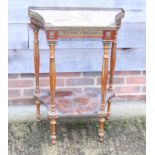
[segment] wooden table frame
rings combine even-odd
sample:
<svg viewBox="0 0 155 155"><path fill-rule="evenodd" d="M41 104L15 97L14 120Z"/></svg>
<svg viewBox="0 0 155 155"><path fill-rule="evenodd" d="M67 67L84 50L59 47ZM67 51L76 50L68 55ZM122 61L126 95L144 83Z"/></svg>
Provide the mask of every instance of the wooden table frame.
<svg viewBox="0 0 155 155"><path fill-rule="evenodd" d="M40 94L39 77L40 56L39 55L39 46L38 35L39 29L44 29L46 34L46 38L48 42L50 51L50 62L49 60L50 66L49 73L50 85L51 104L50 109L48 115L50 120L51 128L51 132L52 144L55 144L56 140L56 121L57 115L55 112L55 100L56 80L55 59L55 45L59 37L60 38L102 38L103 44L103 53L104 51L103 58L102 70L101 77L101 105L99 115L98 114L99 120L99 132L98 132L100 139L100 141L103 141L104 133L104 126L105 118L110 118L109 117L110 113L111 101L109 98L108 103L108 104L106 112L106 117L105 116L106 94L107 89L108 71L108 53L110 45L110 42L112 42L111 54L110 61L110 76L108 88L111 92L113 87L114 68L115 70L116 57L117 35L118 30L120 27L121 23L121 19L124 15L124 11L117 15L116 22L116 26L115 28L105 27L101 29L77 28L71 28L65 29L67 28L61 29L57 28L53 29L48 27L44 27L43 22L37 18L36 17L31 10L36 8L29 7L29 14L31 21L30 25L33 30L34 36L34 65L36 86L35 90L35 94L36 96ZM40 121L40 100L38 99L37 98L35 102L36 104L37 121ZM42 9L48 9L46 8L39 8ZM81 8L83 9L87 9L89 8ZM66 9L64 8L59 8L62 9ZM94 9L95 8L91 8L89 9Z"/></svg>

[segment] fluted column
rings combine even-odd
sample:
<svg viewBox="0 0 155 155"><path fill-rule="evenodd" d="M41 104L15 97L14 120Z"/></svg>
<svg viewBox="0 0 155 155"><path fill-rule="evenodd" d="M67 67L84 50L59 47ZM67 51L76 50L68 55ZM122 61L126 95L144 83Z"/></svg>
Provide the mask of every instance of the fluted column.
<svg viewBox="0 0 155 155"><path fill-rule="evenodd" d="M109 43L108 42L104 42L104 49L103 62L102 66L101 81L101 110L104 110L105 106L106 92L107 83L108 77L108 55Z"/></svg>
<svg viewBox="0 0 155 155"><path fill-rule="evenodd" d="M116 53L117 39L117 31L115 31L114 34L114 38L112 44L111 56L110 61L110 73L109 86L110 90L112 90L113 82L114 73L116 60Z"/></svg>

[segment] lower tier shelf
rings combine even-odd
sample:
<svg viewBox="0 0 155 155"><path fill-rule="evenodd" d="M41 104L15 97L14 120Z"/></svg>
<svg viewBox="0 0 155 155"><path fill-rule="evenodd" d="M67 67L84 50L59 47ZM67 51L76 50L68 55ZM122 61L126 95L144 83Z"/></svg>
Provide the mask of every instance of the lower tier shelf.
<svg viewBox="0 0 155 155"><path fill-rule="evenodd" d="M35 99L37 99L46 106L49 111L48 115L50 116L65 117L72 117L93 116L97 116L99 115L99 111L101 104L101 93L93 91L84 92L74 91L70 91L56 92L55 103L55 113L51 113L50 108L51 97L50 96L50 92L45 91L41 91L39 95L34 95ZM116 94L112 91L107 90L106 97L106 103L109 99L110 101L115 95ZM105 113L106 115L106 110Z"/></svg>

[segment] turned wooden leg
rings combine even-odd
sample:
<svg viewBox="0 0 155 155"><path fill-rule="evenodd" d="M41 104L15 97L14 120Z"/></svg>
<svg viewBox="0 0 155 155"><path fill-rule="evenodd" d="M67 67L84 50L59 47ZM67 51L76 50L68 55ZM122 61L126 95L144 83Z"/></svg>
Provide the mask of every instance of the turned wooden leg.
<svg viewBox="0 0 155 155"><path fill-rule="evenodd" d="M103 118L99 118L99 128L98 133L99 137L99 141L102 142L104 138L104 125L105 119Z"/></svg>
<svg viewBox="0 0 155 155"><path fill-rule="evenodd" d="M35 94L39 96L40 92L39 85L39 71L40 61L39 48L39 44L38 37L39 27L38 27L35 25L31 24L31 28L33 29L34 37L34 63L35 79ZM40 121L40 101L38 100L35 101L36 105L36 115L37 121Z"/></svg>
<svg viewBox="0 0 155 155"><path fill-rule="evenodd" d="M105 101L106 97L106 89L108 77L108 54L109 44L108 42L104 42L104 54L102 67L101 82L101 108L99 108L103 111L105 109L106 99Z"/></svg>
<svg viewBox="0 0 155 155"><path fill-rule="evenodd" d="M56 120L54 118L50 120L51 132L51 136L52 144L55 144L56 142Z"/></svg>
<svg viewBox="0 0 155 155"><path fill-rule="evenodd" d="M51 98L50 109L50 114L54 116L51 116L50 118L51 132L52 144L55 144L56 140L56 119L54 115L52 114L55 114L55 95L56 83L55 62L55 56L54 52L55 48L55 42L51 42L49 43L50 51L50 72L49 70L50 74L49 73L50 78L49 76L50 82L50 94Z"/></svg>
<svg viewBox="0 0 155 155"><path fill-rule="evenodd" d="M55 47L55 42L50 42L49 46L50 48L50 71L49 69L50 75L49 73L50 78L49 76L50 82L50 87L51 101L51 112L55 112L55 96L56 82L56 78L55 63L55 51L54 53Z"/></svg>
<svg viewBox="0 0 155 155"><path fill-rule="evenodd" d="M111 118L110 117L111 104L111 103L110 99L108 102L107 113L107 119Z"/></svg>
<svg viewBox="0 0 155 155"><path fill-rule="evenodd" d="M108 77L108 54L109 44L108 42L104 42L104 54L102 67L101 82L101 104L99 116L99 140L102 141L103 141L104 133L104 123L105 119L104 118L102 117L105 117L100 115L104 114L105 107L106 103L106 89Z"/></svg>
<svg viewBox="0 0 155 155"><path fill-rule="evenodd" d="M38 100L35 101L36 105L36 119L39 123L40 119L40 101Z"/></svg>
<svg viewBox="0 0 155 155"><path fill-rule="evenodd" d="M116 60L116 53L117 39L117 32L114 33L114 38L112 44L111 56L110 61L110 73L109 86L110 90L112 90L113 82L114 72Z"/></svg>

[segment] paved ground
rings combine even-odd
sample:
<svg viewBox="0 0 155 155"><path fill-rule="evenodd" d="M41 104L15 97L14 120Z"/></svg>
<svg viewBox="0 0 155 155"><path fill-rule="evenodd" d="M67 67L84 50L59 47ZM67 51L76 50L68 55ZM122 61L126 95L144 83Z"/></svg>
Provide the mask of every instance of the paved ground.
<svg viewBox="0 0 155 155"><path fill-rule="evenodd" d="M114 108L111 120L106 122L105 129L105 139L103 143L99 143L97 133L98 128L97 121L94 119L91 120L83 119L75 123L71 122L75 120L67 120L59 121L57 127L57 142L55 146L52 146L50 142L50 131L49 122L45 119L38 123L31 119L26 120L23 113L23 119L19 119L17 122L17 117L14 121L9 117L9 134L9 155L145 155L145 115L143 108L136 109L138 115L129 115L133 117L129 117L128 113L123 113L124 117L115 117L117 113ZM127 111L129 111L133 108L128 108ZM138 103L142 106L145 106L141 103ZM140 109L141 113L138 113L139 109ZM16 111L19 112L19 109ZM120 109L119 113L120 112L122 114ZM13 116L13 114L10 115Z"/></svg>
<svg viewBox="0 0 155 155"><path fill-rule="evenodd" d="M114 119L126 118L138 116L144 116L146 111L145 102L112 102L111 111L111 118ZM30 105L28 106L9 106L8 112L9 116L9 122L16 122L35 121L36 117L35 119L36 114L35 116L36 109L35 105ZM47 108L46 110L45 106L41 106L41 118L42 120L46 120L47 118Z"/></svg>
<svg viewBox="0 0 155 155"><path fill-rule="evenodd" d="M145 155L145 117L138 117L138 118L115 120L107 122L105 128L106 131L105 136L105 141L102 143L98 142L97 129L97 124L96 122L70 123L65 124L61 123L58 124L57 141L56 145L52 146L50 142L50 130L48 121L41 121L40 123L32 122L13 123L9 124L9 155L69 155Z"/></svg>

